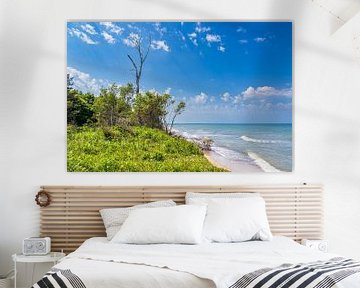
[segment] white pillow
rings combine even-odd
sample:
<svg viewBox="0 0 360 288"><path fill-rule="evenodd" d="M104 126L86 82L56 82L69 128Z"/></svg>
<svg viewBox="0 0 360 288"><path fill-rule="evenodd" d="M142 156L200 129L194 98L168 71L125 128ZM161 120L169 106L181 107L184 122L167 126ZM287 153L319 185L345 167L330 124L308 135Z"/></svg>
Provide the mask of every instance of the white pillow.
<svg viewBox="0 0 360 288"><path fill-rule="evenodd" d="M254 197L258 197L261 195L258 193L247 192L237 193L203 193L191 192L187 192L185 198L185 203L188 204L206 204L212 199L224 198L225 199L241 198Z"/></svg>
<svg viewBox="0 0 360 288"><path fill-rule="evenodd" d="M141 209L133 210L128 217L119 231L110 242L117 243L142 244L155 244L159 243L178 244L196 244L201 242L202 230L206 212L206 205L179 205L181 206L146 209Z"/></svg>
<svg viewBox="0 0 360 288"><path fill-rule="evenodd" d="M142 204L126 208L116 208L102 209L99 211L102 217L104 225L106 229L107 237L108 240L111 240L120 229L122 225L127 218L130 212L133 210L141 208L167 207L176 206L175 202L171 200L165 200L163 201L159 201Z"/></svg>
<svg viewBox="0 0 360 288"><path fill-rule="evenodd" d="M261 240L272 240L272 235L269 226L266 213L265 202L262 197L246 197L248 198L226 199L212 199L208 201L207 212L204 224L203 232L203 236L206 241L217 242L239 242L258 239Z"/></svg>

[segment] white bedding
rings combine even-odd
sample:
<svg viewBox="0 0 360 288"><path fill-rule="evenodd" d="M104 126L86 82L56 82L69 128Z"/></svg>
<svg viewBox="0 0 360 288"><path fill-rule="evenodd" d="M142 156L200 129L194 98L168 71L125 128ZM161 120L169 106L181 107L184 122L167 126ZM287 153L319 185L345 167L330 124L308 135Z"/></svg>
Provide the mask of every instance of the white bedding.
<svg viewBox="0 0 360 288"><path fill-rule="evenodd" d="M206 243L198 245L179 245L169 244L147 245L112 244L104 238L91 238L75 251L66 257L54 267L61 269L69 269L81 278L87 288L98 287L118 287L125 288L136 287L145 288L149 287L154 288L173 287L171 288L190 287L195 288L212 287L227 288L233 284L235 280L248 273L266 267L275 267L285 263L305 263L320 260L326 260L338 256L312 250L284 237L274 237L273 241L255 241L239 243ZM333 287L360 288L360 272L343 280Z"/></svg>

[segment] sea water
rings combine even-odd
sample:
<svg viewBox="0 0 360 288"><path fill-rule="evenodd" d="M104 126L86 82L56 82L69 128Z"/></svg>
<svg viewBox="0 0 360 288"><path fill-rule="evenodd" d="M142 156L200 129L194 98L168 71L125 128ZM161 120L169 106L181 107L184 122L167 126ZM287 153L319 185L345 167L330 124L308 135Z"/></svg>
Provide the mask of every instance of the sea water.
<svg viewBox="0 0 360 288"><path fill-rule="evenodd" d="M268 172L285 171L292 171L292 124L227 124L191 123L182 124L178 123L174 125L174 130L177 131L186 138L200 138L207 137L213 140L212 150L230 161L237 161L246 162L250 165L257 165L263 170Z"/></svg>

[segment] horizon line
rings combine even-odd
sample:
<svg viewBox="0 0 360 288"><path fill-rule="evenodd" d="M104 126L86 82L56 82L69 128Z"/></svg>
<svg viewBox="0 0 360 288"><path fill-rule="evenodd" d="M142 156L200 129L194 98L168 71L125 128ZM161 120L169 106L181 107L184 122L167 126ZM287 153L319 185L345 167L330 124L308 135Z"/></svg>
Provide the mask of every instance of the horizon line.
<svg viewBox="0 0 360 288"><path fill-rule="evenodd" d="M258 122L250 123L232 122L176 122L173 124L238 124L247 125L270 124L284 124L288 125L291 124L292 126L292 122Z"/></svg>

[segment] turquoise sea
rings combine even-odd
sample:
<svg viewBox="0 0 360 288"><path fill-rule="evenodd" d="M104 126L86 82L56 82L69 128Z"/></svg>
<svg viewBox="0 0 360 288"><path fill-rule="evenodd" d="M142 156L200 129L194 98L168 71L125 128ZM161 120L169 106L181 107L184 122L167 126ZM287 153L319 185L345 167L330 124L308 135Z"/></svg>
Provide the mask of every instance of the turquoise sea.
<svg viewBox="0 0 360 288"><path fill-rule="evenodd" d="M192 139L197 139L205 137L211 138L214 142L212 146L212 150L223 157L231 161L239 161L248 163L250 165L257 165L263 170L268 172L283 171L292 171L292 124L230 124L189 123L185 124L175 124L173 130L187 138Z"/></svg>

